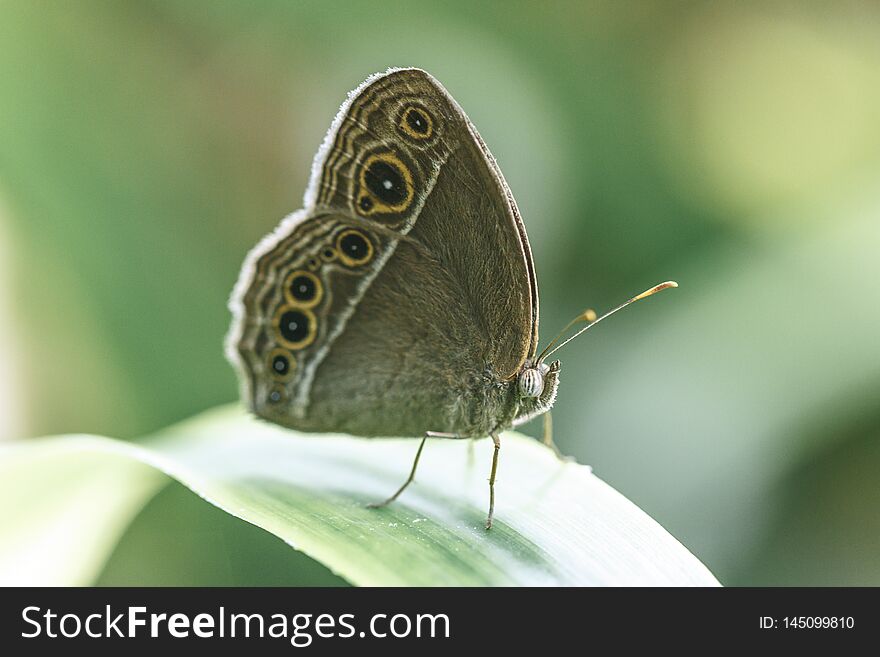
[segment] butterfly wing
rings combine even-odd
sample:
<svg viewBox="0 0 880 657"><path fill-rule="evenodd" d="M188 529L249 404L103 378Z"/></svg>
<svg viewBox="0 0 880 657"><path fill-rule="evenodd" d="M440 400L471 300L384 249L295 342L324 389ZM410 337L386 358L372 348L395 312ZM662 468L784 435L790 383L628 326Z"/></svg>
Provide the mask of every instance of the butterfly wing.
<svg viewBox="0 0 880 657"><path fill-rule="evenodd" d="M235 317L228 348L244 382L244 394L257 414L282 424L310 431L341 431L363 435L418 435L429 429L474 436L510 422L513 387L505 383L536 350L538 294L528 241L513 199L490 153L465 114L439 83L422 70L404 69L373 77L352 93L335 120L316 159L303 210L289 218L250 254L231 304Z"/></svg>

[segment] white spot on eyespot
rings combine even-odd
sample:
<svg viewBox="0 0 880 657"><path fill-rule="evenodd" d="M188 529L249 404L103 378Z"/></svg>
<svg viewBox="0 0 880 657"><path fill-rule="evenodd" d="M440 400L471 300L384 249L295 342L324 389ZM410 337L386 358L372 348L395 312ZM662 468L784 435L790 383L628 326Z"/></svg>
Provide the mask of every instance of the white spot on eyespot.
<svg viewBox="0 0 880 657"><path fill-rule="evenodd" d="M393 185L391 181L387 179L382 182L383 187L387 190L391 189Z"/></svg>

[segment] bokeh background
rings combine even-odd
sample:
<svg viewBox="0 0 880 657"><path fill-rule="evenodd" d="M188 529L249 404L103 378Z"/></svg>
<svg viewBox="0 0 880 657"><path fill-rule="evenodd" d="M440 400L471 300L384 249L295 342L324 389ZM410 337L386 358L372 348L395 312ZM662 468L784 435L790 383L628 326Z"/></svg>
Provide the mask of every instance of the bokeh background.
<svg viewBox="0 0 880 657"><path fill-rule="evenodd" d="M497 157L527 222L540 279L544 340L587 305L602 311L656 282L674 277L682 286L615 317L562 351L562 387L554 414L557 442L652 515L703 560L725 585L880 585L880 9L875 3L623 2L385 2L160 0L134 2L2 0L0 4L0 437L13 438L80 431L134 438L237 396L236 380L220 349L229 319L225 304L245 252L284 215L300 206L313 155L345 94L369 74L392 66L421 66L436 75L465 108ZM310 560L170 484L138 517L107 565L100 583L250 584L342 582Z"/></svg>

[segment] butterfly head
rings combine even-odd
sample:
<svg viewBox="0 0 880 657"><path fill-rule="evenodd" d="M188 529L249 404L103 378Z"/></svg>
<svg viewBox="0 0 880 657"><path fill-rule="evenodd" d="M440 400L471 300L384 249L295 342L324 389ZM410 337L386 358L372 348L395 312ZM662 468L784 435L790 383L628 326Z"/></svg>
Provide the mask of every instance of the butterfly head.
<svg viewBox="0 0 880 657"><path fill-rule="evenodd" d="M541 398L552 370L555 379L555 374L559 369L559 362L555 361L551 366L543 362L539 362L533 366L527 363L518 376L518 388L521 396L525 398Z"/></svg>
<svg viewBox="0 0 880 657"><path fill-rule="evenodd" d="M542 362L526 361L517 377L517 385L519 396L517 416L513 424L517 425L549 410L554 404L558 390L560 365L559 361L555 360L549 364Z"/></svg>

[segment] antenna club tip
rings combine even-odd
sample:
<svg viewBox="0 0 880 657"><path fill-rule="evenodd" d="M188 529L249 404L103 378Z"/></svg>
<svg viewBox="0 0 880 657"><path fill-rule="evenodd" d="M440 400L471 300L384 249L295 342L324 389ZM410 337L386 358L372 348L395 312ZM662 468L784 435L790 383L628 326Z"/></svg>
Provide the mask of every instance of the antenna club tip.
<svg viewBox="0 0 880 657"><path fill-rule="evenodd" d="M600 321L621 310L634 302L652 295L665 289L674 288L678 287L678 283L674 281L668 281L659 284L632 298L598 318L594 310L588 309L569 323L558 336L551 341L539 355L535 361L539 363L554 353ZM586 321L587 325L578 331L560 344L554 347L555 344L570 327L577 321Z"/></svg>
<svg viewBox="0 0 880 657"><path fill-rule="evenodd" d="M649 289L635 297L630 301L635 301L640 300L653 295L663 290L673 288L677 288L678 286L677 282L673 281L668 281L657 285Z"/></svg>
<svg viewBox="0 0 880 657"><path fill-rule="evenodd" d="M646 292L652 294L659 292L666 289L674 288L678 288L678 283L674 281L666 281L655 286Z"/></svg>

